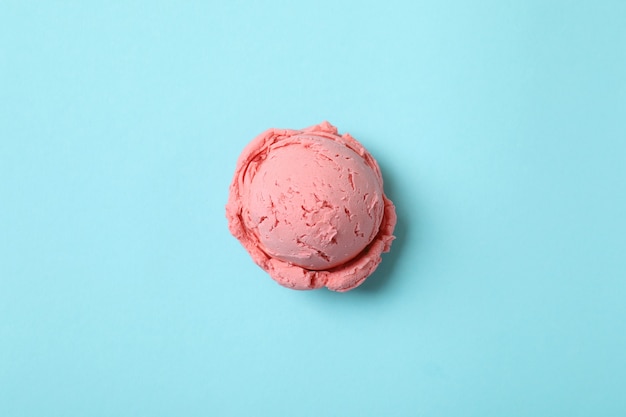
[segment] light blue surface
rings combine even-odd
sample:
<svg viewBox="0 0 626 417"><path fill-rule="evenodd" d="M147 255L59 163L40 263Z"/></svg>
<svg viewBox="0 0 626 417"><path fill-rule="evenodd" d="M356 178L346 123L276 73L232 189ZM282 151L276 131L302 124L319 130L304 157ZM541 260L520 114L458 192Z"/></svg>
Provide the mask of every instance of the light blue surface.
<svg viewBox="0 0 626 417"><path fill-rule="evenodd" d="M0 416L584 416L625 416L626 408L626 72L626 1L324 2L0 2ZM358 138L382 164L387 190L400 215L396 242L379 270L359 289L346 294L290 291L275 284L228 233L223 210L238 153L257 134L269 127L300 128L327 120Z"/></svg>

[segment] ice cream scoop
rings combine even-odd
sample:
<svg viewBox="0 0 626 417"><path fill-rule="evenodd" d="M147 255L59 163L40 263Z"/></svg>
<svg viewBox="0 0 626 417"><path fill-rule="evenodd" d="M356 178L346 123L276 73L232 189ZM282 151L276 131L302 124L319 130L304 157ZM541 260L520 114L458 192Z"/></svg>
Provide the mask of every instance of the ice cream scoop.
<svg viewBox="0 0 626 417"><path fill-rule="evenodd" d="M347 291L360 285L376 268L381 260L381 254L388 251L394 238L392 234L396 221L395 207L384 194L382 176L377 163L361 144L348 134L339 135L336 128L327 122L301 130L270 129L255 138L244 150L238 160L226 209L230 231L248 251L255 262L280 284L290 288L302 290L326 287L335 291Z"/></svg>

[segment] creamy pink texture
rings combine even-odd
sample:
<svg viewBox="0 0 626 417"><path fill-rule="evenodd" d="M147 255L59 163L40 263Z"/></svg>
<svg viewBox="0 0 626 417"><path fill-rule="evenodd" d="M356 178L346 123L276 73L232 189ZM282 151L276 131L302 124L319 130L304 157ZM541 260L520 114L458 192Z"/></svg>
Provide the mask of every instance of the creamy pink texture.
<svg viewBox="0 0 626 417"><path fill-rule="evenodd" d="M394 205L384 196L382 177L377 163L359 142L347 134L339 136L336 128L326 122L301 130L270 129L257 137L245 148L238 161L226 209L230 231L250 253L254 261L271 275L279 284L296 289L313 289L325 286L334 291L347 291L359 285L374 271L381 260L381 254L389 250L396 218Z"/></svg>

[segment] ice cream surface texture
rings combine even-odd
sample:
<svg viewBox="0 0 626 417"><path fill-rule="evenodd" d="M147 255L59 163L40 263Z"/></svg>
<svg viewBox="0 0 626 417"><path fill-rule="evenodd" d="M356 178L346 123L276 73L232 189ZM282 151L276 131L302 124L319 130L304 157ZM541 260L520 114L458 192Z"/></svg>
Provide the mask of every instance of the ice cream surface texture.
<svg viewBox="0 0 626 417"><path fill-rule="evenodd" d="M381 253L389 251L396 221L395 207L384 194L382 177L378 164L362 145L348 134L339 135L336 128L327 122L300 130L270 129L257 136L244 150L238 160L226 208L229 229L247 250L255 262L280 284L286 287L302 290L326 287L335 291L348 291L360 285L376 268L381 261Z"/></svg>

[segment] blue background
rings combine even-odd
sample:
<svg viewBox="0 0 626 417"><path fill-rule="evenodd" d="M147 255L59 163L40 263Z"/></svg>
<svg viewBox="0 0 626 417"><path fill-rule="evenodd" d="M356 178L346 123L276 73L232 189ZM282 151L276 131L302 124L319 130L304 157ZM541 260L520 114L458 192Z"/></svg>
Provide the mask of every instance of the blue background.
<svg viewBox="0 0 626 417"><path fill-rule="evenodd" d="M328 0L313 2L126 2L0 2L0 416L17 416L617 416L626 416L626 255L626 1L395 1L365 2ZM257 266L228 231L223 208L239 151L257 134L269 127L300 128L327 120L358 138L381 163L387 190L400 215L394 246L377 272L360 288L349 293L297 292L279 287Z"/></svg>

